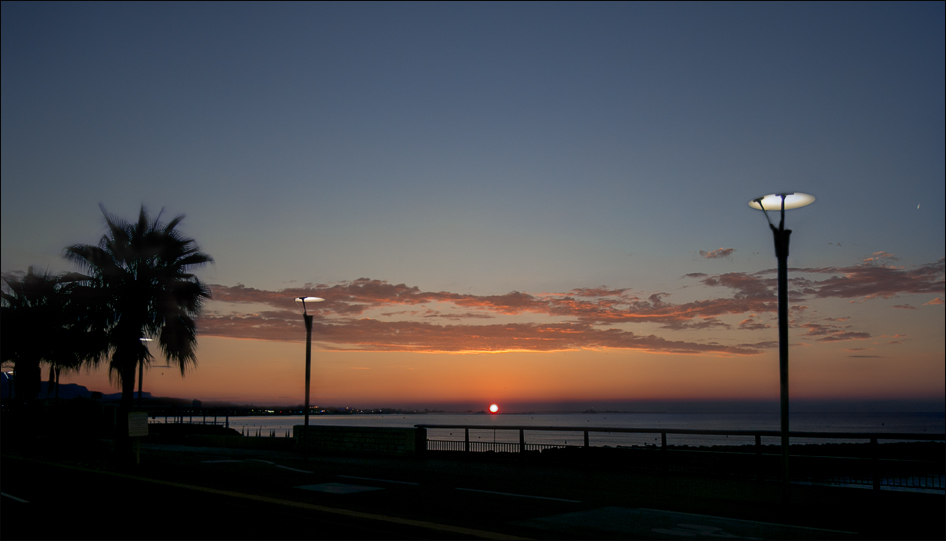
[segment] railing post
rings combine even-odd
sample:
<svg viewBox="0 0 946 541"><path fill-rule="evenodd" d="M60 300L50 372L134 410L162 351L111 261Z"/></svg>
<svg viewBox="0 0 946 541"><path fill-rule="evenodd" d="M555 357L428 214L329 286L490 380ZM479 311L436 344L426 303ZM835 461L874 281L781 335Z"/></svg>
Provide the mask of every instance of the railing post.
<svg viewBox="0 0 946 541"><path fill-rule="evenodd" d="M870 438L871 471L873 489L879 491L881 487L881 477L879 469L879 450L877 438Z"/></svg>
<svg viewBox="0 0 946 541"><path fill-rule="evenodd" d="M465 428L465 451L468 452L470 451L469 429L470 428Z"/></svg>
<svg viewBox="0 0 946 541"><path fill-rule="evenodd" d="M415 427L415 455L424 456L429 450L429 442L427 436L427 429L422 427Z"/></svg>
<svg viewBox="0 0 946 541"><path fill-rule="evenodd" d="M519 452L522 453L525 451L525 446L524 431L525 430L520 428L519 433Z"/></svg>
<svg viewBox="0 0 946 541"><path fill-rule="evenodd" d="M584 447L587 448L589 447L589 432L590 431L586 430L584 432Z"/></svg>
<svg viewBox="0 0 946 541"><path fill-rule="evenodd" d="M763 468L761 440L761 434L754 434L755 444L755 467L757 480L761 480L763 476Z"/></svg>
<svg viewBox="0 0 946 541"><path fill-rule="evenodd" d="M661 432L661 449L660 456L661 470L666 472L668 468L668 463L669 461L667 455L667 443L666 432Z"/></svg>

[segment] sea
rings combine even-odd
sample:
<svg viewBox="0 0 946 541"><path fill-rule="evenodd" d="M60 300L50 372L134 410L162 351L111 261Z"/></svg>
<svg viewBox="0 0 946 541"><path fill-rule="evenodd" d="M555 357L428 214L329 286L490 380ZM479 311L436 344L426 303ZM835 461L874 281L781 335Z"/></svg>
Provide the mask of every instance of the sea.
<svg viewBox="0 0 946 541"><path fill-rule="evenodd" d="M309 424L314 426L389 427L409 428L419 425L449 425L456 428L428 429L428 440L465 441L465 427L470 427L470 441L519 443L519 427L525 427L524 437L527 443L554 445L583 445L584 428L620 428L653 429L655 433L638 434L598 432L589 432L589 445L597 446L659 445L661 429L775 431L780 429L779 413L623 413L601 412L594 413L459 414L441 413L407 414L366 414L310 415ZM944 434L946 430L946 414L940 412L926 413L792 413L790 417L791 432L894 433ZM274 437L291 437L294 426L303 424L303 415L267 415L263 416L230 416L229 427L249 436ZM668 445L749 445L754 443L754 436L711 436L684 434L667 434ZM844 438L792 438L792 444L861 442ZM194 416L183 422L227 423L223 417L207 418ZM762 437L762 445L779 443L778 437ZM549 427L578 429L570 431L540 430ZM158 416L150 422L164 422L164 418Z"/></svg>

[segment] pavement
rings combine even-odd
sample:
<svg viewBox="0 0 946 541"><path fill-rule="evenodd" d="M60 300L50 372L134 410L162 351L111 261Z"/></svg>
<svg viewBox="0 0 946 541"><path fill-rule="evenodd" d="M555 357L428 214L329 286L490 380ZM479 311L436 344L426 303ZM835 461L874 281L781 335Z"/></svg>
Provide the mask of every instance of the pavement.
<svg viewBox="0 0 946 541"><path fill-rule="evenodd" d="M946 510L944 495L790 484L785 502L782 484L720 477L645 473L612 465L550 463L486 456L403 458L326 455L304 457L287 452L142 444L139 466L117 470L98 452L76 453L4 449L0 465L0 537L7 539L447 539L690 539L711 538L752 539L943 539Z"/></svg>

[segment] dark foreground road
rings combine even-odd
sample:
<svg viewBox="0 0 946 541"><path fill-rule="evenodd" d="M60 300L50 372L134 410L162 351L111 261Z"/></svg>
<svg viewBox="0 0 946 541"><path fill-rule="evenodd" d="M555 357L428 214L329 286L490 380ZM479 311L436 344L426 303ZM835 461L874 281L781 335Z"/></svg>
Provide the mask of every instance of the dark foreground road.
<svg viewBox="0 0 946 541"><path fill-rule="evenodd" d="M0 537L5 539L441 539L445 538L632 539L697 539L701 538L760 539L944 539L944 496L938 495L792 485L789 505L782 505L780 486L756 481L655 475L578 465L533 464L513 461L312 457L307 461L289 453L147 445L142 452L142 465L131 471L114 471L101 461L56 460L27 453L4 454L0 466Z"/></svg>

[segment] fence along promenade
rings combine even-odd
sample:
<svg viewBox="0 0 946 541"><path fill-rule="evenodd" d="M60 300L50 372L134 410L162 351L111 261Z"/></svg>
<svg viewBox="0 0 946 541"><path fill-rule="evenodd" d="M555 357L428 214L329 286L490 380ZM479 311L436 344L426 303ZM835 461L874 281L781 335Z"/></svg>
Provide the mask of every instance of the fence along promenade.
<svg viewBox="0 0 946 541"><path fill-rule="evenodd" d="M668 471L688 471L713 469L715 473L754 476L758 478L779 478L780 444L763 446L762 438L780 439L782 432L774 430L711 430L687 429L536 426L521 426L418 424L417 428L427 430L463 430L464 440L427 439L426 451L478 453L525 453L585 451L604 459L604 452L619 451L625 466ZM880 442L946 442L946 434L850 432L805 432L789 432L792 465L791 476L793 481L863 485L870 485L877 491L883 486L915 489L946 490L944 483L944 461L941 446L938 460L923 459L883 458ZM755 445L727 445L716 447L674 446L668 443L668 436L729 436L752 437ZM589 439L592 433L660 435L660 445L630 446L592 446ZM530 443L526 441L526 432L553 432L581 434L581 445ZM867 456L825 456L816 452L838 440L867 443ZM470 439L470 430L498 433L518 432L518 442L476 441ZM820 442L791 445L791 439ZM766 447L775 448L774 452L765 453Z"/></svg>
<svg viewBox="0 0 946 541"><path fill-rule="evenodd" d="M515 454L519 453L561 455L585 449L596 459L616 458L626 467L686 472L707 471L717 474L752 476L759 479L782 479L777 464L780 454L780 444L763 446L763 438L779 440L781 433L775 430L718 430L651 428L576 427L523 425L417 424L416 428L429 434L429 430L464 430L464 440L449 440L421 436L427 445L418 451ZM789 441L810 440L803 443L790 444L792 481L862 485L879 489L883 486L945 491L943 451L940 446L937 459L885 458L881 442L945 442L946 434L879 432L799 432L789 432ZM168 424L209 424L229 427L230 417L254 412L223 408L175 408L149 408L149 416L153 419L163 416ZM617 445L613 447L591 444L592 433L659 435L660 445ZM725 452L717 447L672 445L673 436L731 436L752 438L755 445L727 443ZM825 447L833 441L863 442L861 456L813 454L810 448ZM579 434L581 445L526 442L526 432ZM518 442L500 441L477 441L470 438L470 430L485 432L518 433ZM259 427L241 427L244 436L291 436L293 429L275 429Z"/></svg>

